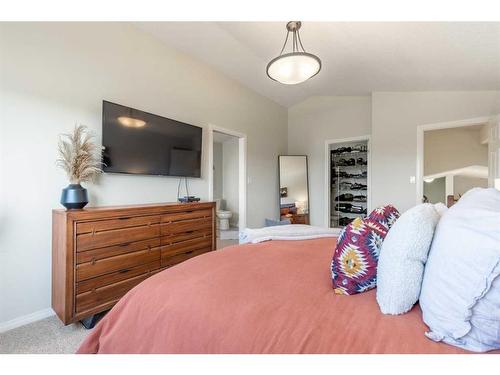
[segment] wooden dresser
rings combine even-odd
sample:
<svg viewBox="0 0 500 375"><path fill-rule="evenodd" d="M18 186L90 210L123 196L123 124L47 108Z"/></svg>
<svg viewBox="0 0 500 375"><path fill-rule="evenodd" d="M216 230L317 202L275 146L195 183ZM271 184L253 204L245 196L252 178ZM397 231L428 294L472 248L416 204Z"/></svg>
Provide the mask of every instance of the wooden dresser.
<svg viewBox="0 0 500 375"><path fill-rule="evenodd" d="M80 320L91 319L94 315L109 309L132 288L153 274L193 257L215 249L215 202L205 203L175 203L94 208L78 210L53 210L52 226L52 307L62 321L67 324Z"/></svg>

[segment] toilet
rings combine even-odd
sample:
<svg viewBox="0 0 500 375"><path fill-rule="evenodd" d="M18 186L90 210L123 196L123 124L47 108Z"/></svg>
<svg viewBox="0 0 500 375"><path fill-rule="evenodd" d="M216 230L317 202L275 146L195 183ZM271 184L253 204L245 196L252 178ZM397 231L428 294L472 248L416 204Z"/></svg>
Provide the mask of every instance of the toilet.
<svg viewBox="0 0 500 375"><path fill-rule="evenodd" d="M229 230L230 226L229 224L229 220L232 216L232 212L231 211L227 211L222 209L224 205L224 201L220 199L216 199L216 215L219 220L219 230Z"/></svg>

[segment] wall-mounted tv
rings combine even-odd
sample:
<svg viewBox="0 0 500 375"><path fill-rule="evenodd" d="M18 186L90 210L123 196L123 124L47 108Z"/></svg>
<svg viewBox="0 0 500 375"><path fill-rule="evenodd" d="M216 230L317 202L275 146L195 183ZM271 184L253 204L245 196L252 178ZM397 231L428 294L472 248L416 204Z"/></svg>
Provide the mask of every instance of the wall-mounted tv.
<svg viewBox="0 0 500 375"><path fill-rule="evenodd" d="M103 101L103 116L102 135L104 172L111 173L117 173L187 177L201 177L202 128L177 121L107 101Z"/></svg>

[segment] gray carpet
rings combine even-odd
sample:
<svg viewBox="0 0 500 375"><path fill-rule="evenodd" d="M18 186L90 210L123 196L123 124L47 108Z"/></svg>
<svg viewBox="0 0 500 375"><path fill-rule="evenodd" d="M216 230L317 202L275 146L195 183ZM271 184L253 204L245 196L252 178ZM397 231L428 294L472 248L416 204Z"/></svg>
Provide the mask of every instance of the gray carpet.
<svg viewBox="0 0 500 375"><path fill-rule="evenodd" d="M80 323L73 324L66 326L55 316L47 318L24 326L0 334L0 354L12 354L16 353L33 354L58 354L75 353L82 341L90 331L85 329ZM221 240L217 239L217 249L227 246L238 244L238 240Z"/></svg>
<svg viewBox="0 0 500 375"><path fill-rule="evenodd" d="M80 323L73 324L66 326L55 316L47 318L12 330L0 334L0 353L5 354L21 353L28 354L58 354L75 353L82 341L90 331L85 329Z"/></svg>

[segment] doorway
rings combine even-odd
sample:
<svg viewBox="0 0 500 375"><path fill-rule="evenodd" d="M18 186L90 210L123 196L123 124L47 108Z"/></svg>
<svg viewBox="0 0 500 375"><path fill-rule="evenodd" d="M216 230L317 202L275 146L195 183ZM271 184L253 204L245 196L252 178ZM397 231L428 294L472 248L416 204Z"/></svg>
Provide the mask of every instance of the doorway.
<svg viewBox="0 0 500 375"><path fill-rule="evenodd" d="M442 203L450 207L466 192L475 187L486 187L491 186L490 144L491 142L489 118L488 117L445 123L425 125L418 127L417 141L418 145L417 170L417 204L424 202L433 203Z"/></svg>
<svg viewBox="0 0 500 375"><path fill-rule="evenodd" d="M343 228L357 217L364 217L370 212L371 204L371 175L370 136L361 136L361 137L327 140L325 142L325 207L324 226L330 228Z"/></svg>
<svg viewBox="0 0 500 375"><path fill-rule="evenodd" d="M209 127L209 200L216 202L216 222L217 244L218 249L238 243L239 231L246 227L246 135L238 132L217 127Z"/></svg>

